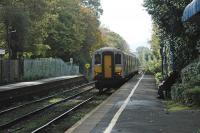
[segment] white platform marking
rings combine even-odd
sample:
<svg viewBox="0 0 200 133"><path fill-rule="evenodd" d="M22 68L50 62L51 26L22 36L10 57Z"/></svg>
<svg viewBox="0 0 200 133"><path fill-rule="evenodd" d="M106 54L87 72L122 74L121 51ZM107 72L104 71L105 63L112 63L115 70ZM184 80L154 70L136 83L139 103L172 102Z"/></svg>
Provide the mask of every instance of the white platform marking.
<svg viewBox="0 0 200 133"><path fill-rule="evenodd" d="M130 100L130 99L133 95L135 91L139 85L144 76L143 74L142 76L134 87L129 95L123 104L117 112L111 121L109 125L104 132L105 133L110 133L115 125L121 114L127 105Z"/></svg>

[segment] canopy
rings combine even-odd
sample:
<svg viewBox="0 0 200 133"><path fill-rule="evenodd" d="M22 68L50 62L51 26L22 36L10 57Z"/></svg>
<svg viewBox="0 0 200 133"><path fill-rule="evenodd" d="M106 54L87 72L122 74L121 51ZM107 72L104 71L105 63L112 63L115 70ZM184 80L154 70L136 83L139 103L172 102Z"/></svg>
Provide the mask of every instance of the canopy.
<svg viewBox="0 0 200 133"><path fill-rule="evenodd" d="M200 15L200 0L194 0L185 8L182 19L183 22L188 21L195 19L195 20L199 21Z"/></svg>

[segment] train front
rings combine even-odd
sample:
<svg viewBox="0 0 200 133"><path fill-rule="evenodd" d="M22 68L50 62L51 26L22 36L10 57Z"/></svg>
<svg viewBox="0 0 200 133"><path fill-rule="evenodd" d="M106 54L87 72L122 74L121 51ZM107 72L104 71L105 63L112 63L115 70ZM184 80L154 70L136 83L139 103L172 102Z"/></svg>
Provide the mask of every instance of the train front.
<svg viewBox="0 0 200 133"><path fill-rule="evenodd" d="M119 86L119 84L122 80L124 75L123 74L123 54L121 50L115 48L105 47L107 48L102 48L96 51L93 57L93 79L97 81L96 86L99 90L102 90L104 88L111 88Z"/></svg>

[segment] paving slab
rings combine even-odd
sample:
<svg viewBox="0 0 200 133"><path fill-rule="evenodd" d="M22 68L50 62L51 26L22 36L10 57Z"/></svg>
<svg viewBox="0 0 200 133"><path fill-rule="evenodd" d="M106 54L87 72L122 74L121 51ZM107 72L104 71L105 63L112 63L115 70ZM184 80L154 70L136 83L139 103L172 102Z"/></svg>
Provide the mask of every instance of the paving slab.
<svg viewBox="0 0 200 133"><path fill-rule="evenodd" d="M200 112L195 110L191 110L174 112L166 112L162 102L156 98L157 94L156 86L154 77L150 75L144 75L144 76L136 89L133 94L128 101L124 109L122 110L122 106L124 106L128 96L130 96L133 89L137 85L140 75L133 77L129 82L126 83L110 97L103 103L95 109L89 114L77 123L71 128L64 133L72 133L70 132L77 133L197 133L198 129L200 129ZM109 128L112 130L105 130Z"/></svg>

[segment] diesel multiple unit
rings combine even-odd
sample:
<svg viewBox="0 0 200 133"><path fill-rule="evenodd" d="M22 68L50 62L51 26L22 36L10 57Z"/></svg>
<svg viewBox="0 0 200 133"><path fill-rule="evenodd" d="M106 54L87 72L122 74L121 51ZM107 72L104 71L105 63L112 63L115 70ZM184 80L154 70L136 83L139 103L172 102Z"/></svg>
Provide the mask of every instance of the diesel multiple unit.
<svg viewBox="0 0 200 133"><path fill-rule="evenodd" d="M104 88L107 88L116 87L120 84L126 79L130 77L134 74L138 72L139 62L138 58L133 54L131 53L125 53L118 49L109 47L107 47L99 49L94 53L92 65L93 79L97 81L96 84L96 89L97 87L100 91Z"/></svg>

